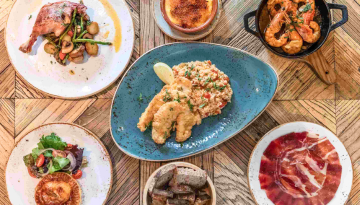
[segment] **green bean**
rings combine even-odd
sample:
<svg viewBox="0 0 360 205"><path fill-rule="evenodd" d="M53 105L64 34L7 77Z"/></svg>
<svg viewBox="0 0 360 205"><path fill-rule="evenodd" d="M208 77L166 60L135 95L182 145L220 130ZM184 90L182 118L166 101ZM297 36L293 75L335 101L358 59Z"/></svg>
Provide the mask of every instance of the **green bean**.
<svg viewBox="0 0 360 205"><path fill-rule="evenodd" d="M81 15L81 23L80 24L81 28L81 32L83 32L84 29L83 24L83 15Z"/></svg>
<svg viewBox="0 0 360 205"><path fill-rule="evenodd" d="M86 30L84 30L77 38L77 39L81 39L81 37L87 33L89 32Z"/></svg>
<svg viewBox="0 0 360 205"><path fill-rule="evenodd" d="M72 20L70 24L65 31L60 37L58 45L60 46L61 44L61 42L63 38L68 32L71 28L75 20L75 16L76 16L77 9L75 7L73 14Z"/></svg>
<svg viewBox="0 0 360 205"><path fill-rule="evenodd" d="M77 29L77 24L75 20L74 25L74 31L72 40L75 40L76 39Z"/></svg>
<svg viewBox="0 0 360 205"><path fill-rule="evenodd" d="M75 39L77 40L72 41L76 43L81 42L88 42L94 44L94 43L104 45L113 45L111 44L113 43L109 42L96 41L92 39Z"/></svg>
<svg viewBox="0 0 360 205"><path fill-rule="evenodd" d="M69 55L70 54L67 54L62 62L64 64L65 64L67 59L68 59Z"/></svg>

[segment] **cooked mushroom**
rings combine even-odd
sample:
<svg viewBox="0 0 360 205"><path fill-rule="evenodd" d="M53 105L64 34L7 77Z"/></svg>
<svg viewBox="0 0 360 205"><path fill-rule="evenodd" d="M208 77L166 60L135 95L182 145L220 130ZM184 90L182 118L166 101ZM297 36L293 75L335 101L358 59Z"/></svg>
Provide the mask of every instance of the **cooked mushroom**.
<svg viewBox="0 0 360 205"><path fill-rule="evenodd" d="M91 34L87 33L81 38L86 39L93 39L93 36Z"/></svg>
<svg viewBox="0 0 360 205"><path fill-rule="evenodd" d="M98 52L98 45L96 44L91 44L90 42L86 42L85 45L87 53L92 56L96 56Z"/></svg>
<svg viewBox="0 0 360 205"><path fill-rule="evenodd" d="M72 42L68 41L63 41L62 44L62 48L61 52L66 54L71 52L73 50L74 46Z"/></svg>
<svg viewBox="0 0 360 205"><path fill-rule="evenodd" d="M81 56L73 57L71 57L69 56L68 60L75 63L82 63L84 58L84 57L82 54Z"/></svg>
<svg viewBox="0 0 360 205"><path fill-rule="evenodd" d="M88 21L90 20L90 17L86 14L83 18L83 20Z"/></svg>
<svg viewBox="0 0 360 205"><path fill-rule="evenodd" d="M79 46L72 51L70 52L69 57L75 58L76 57L82 56L85 50L85 46L82 44L79 45L78 43Z"/></svg>
<svg viewBox="0 0 360 205"><path fill-rule="evenodd" d="M57 49L56 48L53 44L49 43L46 43L44 47L45 52L49 54L54 54L55 53Z"/></svg>
<svg viewBox="0 0 360 205"><path fill-rule="evenodd" d="M87 31L91 34L93 35L98 33L99 31L99 27L97 22L91 22L91 24L87 26Z"/></svg>
<svg viewBox="0 0 360 205"><path fill-rule="evenodd" d="M71 42L72 38L67 34L66 33L62 40L65 41Z"/></svg>

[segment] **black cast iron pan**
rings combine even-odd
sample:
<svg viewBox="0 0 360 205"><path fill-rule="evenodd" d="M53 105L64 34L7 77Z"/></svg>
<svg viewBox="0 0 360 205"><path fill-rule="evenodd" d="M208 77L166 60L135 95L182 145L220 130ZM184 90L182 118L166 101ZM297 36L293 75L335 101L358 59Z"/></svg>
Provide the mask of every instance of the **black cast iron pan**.
<svg viewBox="0 0 360 205"><path fill-rule="evenodd" d="M265 8L267 10L267 0L262 0L257 10L253 11L249 13L244 16L244 26L246 31L256 36L261 40L265 47L277 55L287 58L293 59L300 58L307 56L318 50L322 46L326 40L330 32L335 29L344 24L348 21L348 14L347 7L343 5L328 3L323 0L315 0L316 7L317 7L320 13L320 18L321 36L319 40L315 43L311 45L305 50L303 50L296 54L292 55L283 52L281 48L276 48L269 46L266 42L264 38L264 29L260 25L260 21L263 21L264 15L263 13ZM342 19L338 22L332 25L331 17L330 9L338 9L342 11ZM254 17L255 15L255 21L256 31L252 30L249 26L249 18Z"/></svg>

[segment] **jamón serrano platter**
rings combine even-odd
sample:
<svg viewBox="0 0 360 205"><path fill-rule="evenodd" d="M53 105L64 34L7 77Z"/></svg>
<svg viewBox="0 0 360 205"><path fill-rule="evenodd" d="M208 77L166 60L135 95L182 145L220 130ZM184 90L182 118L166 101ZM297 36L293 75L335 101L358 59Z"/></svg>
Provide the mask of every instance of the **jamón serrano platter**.
<svg viewBox="0 0 360 205"><path fill-rule="evenodd" d="M295 122L286 124L273 129L262 138L256 146L250 158L248 172L249 187L254 199L258 204L281 205L287 204L306 205L340 205L345 203L351 190L353 176L353 172L350 158L344 146L341 142L332 132L321 126L316 124L305 122Z"/></svg>

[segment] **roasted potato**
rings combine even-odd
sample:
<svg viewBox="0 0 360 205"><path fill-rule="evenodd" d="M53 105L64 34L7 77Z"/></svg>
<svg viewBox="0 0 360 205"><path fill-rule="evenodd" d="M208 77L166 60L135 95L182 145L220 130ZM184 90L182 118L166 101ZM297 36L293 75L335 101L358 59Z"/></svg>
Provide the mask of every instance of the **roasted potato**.
<svg viewBox="0 0 360 205"><path fill-rule="evenodd" d="M57 49L56 48L53 44L49 43L46 43L44 47L45 52L49 54L54 54L55 53Z"/></svg>
<svg viewBox="0 0 360 205"><path fill-rule="evenodd" d="M98 45L96 44L92 44L88 42L86 42L85 45L87 53L92 56L96 56L98 52Z"/></svg>
<svg viewBox="0 0 360 205"><path fill-rule="evenodd" d="M87 30L90 34L94 35L98 33L99 31L99 27L97 22L91 22L91 24L87 26Z"/></svg>
<svg viewBox="0 0 360 205"><path fill-rule="evenodd" d="M93 39L93 36L91 34L87 33L81 38L86 39Z"/></svg>

